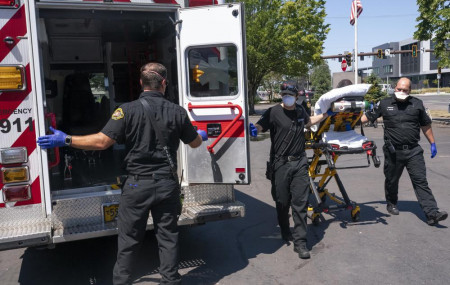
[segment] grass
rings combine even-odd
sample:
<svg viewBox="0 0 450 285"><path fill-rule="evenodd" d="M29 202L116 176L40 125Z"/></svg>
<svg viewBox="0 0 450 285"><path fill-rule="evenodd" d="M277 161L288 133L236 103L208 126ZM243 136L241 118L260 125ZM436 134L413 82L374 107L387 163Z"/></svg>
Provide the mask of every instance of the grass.
<svg viewBox="0 0 450 285"><path fill-rule="evenodd" d="M424 89L419 89L413 90L412 89L411 94L416 94L433 93L437 93L437 88L422 88ZM450 87L444 87L439 89L440 91L441 92L446 93L450 93Z"/></svg>
<svg viewBox="0 0 450 285"><path fill-rule="evenodd" d="M450 118L450 113L448 111L438 110L430 110L431 116L434 118Z"/></svg>

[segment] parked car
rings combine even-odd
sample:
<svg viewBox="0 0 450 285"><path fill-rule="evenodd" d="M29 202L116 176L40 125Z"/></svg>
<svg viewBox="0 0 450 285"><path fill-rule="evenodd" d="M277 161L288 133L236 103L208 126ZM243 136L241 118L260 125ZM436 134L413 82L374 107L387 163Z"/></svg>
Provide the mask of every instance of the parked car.
<svg viewBox="0 0 450 285"><path fill-rule="evenodd" d="M257 94L260 99L261 100L266 101L264 100L269 100L270 91L266 90L265 90L263 86L259 86L257 90Z"/></svg>

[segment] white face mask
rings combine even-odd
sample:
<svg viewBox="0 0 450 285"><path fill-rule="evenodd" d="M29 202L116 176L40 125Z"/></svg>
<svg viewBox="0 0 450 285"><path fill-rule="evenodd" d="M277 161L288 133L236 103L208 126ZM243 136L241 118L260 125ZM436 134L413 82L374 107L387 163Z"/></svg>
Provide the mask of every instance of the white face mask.
<svg viewBox="0 0 450 285"><path fill-rule="evenodd" d="M402 101L406 100L409 96L410 95L402 91L400 92L394 92L395 96L398 100Z"/></svg>
<svg viewBox="0 0 450 285"><path fill-rule="evenodd" d="M284 95L282 98L282 99L284 106L289 107L293 106L295 104L296 100L297 99L293 96L289 95Z"/></svg>

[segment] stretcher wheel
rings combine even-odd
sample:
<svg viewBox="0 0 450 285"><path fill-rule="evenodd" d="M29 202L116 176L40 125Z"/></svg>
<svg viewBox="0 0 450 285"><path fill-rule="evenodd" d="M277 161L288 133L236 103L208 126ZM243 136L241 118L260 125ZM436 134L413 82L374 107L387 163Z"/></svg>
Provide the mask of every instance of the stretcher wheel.
<svg viewBox="0 0 450 285"><path fill-rule="evenodd" d="M353 222L358 222L360 219L360 210L359 206L357 206L353 209L352 209L351 213L351 217Z"/></svg>
<svg viewBox="0 0 450 285"><path fill-rule="evenodd" d="M379 156L373 156L372 159L375 167L378 168L380 167L381 163Z"/></svg>

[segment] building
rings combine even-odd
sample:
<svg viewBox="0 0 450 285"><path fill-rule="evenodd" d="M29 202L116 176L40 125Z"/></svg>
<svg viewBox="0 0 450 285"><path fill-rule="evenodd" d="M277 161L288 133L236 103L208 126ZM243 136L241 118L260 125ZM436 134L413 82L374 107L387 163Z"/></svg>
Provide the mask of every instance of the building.
<svg viewBox="0 0 450 285"><path fill-rule="evenodd" d="M392 42L386 43L372 48L372 52L378 52L378 50L382 50L382 59L375 56L373 57L372 66L372 72L385 81L383 82L389 83L389 79L393 80L397 80L400 76L400 54L390 55L386 55L386 49L391 51L395 50L399 50L399 42Z"/></svg>
<svg viewBox="0 0 450 285"><path fill-rule="evenodd" d="M407 77L411 79L413 89L433 87L437 87L438 83L437 77L438 69L438 61L440 60L435 57L434 53L425 51L434 49L434 42L429 40L427 41L420 41L410 38L403 41L387 43L374 47L372 51L377 53L380 48L383 52L383 58L373 57L372 66L372 71L384 81L389 82L395 82L401 77ZM450 68L443 68L441 71L441 77L439 81L440 87L450 87ZM395 50L408 51L412 50L414 45L417 46L417 56L413 57L412 53L408 52L392 55L386 55L386 49Z"/></svg>

